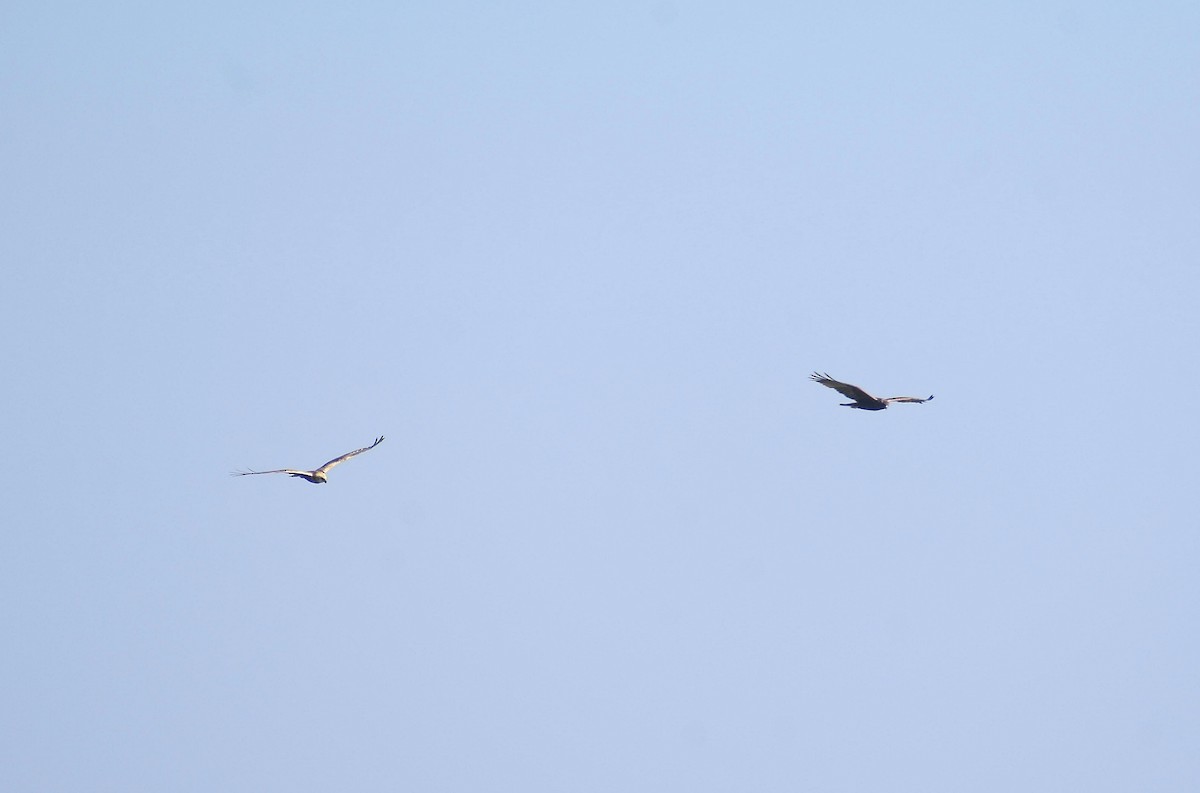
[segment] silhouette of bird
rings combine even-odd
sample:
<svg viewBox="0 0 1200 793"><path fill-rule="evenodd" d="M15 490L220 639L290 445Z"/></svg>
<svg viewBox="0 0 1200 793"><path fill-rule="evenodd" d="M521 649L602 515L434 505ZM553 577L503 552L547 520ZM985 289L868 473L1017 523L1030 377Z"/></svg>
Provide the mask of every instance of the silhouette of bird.
<svg viewBox="0 0 1200 793"><path fill-rule="evenodd" d="M854 401L850 403L841 403L842 406L872 411L883 410L887 408L889 403L895 402L904 403L923 403L933 399L933 395L923 399L914 397L899 397L879 398L871 395L859 387L835 380L828 375L815 372L810 375L812 380L835 390Z"/></svg>
<svg viewBox="0 0 1200 793"><path fill-rule="evenodd" d="M372 449L383 441L384 437L380 436L369 446L346 453L327 462L315 470L278 469L267 471L256 471L250 470L242 472L232 472L231 475L237 476L279 473L286 473L293 477L301 478L311 483L320 484L327 482L327 472L335 466L355 456Z"/></svg>

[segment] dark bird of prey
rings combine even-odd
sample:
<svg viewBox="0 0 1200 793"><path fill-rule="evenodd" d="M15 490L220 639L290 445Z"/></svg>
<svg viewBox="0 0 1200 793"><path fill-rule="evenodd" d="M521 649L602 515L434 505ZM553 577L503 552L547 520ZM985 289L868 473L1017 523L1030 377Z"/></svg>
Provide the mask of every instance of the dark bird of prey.
<svg viewBox="0 0 1200 793"><path fill-rule="evenodd" d="M231 472L235 476L280 473L286 473L293 477L301 478L311 483L318 484L327 483L327 472L335 466L353 457L372 449L383 441L384 437L380 436L369 446L352 451L335 458L325 463L317 469L309 471L290 469L278 469L267 471L259 471Z"/></svg>
<svg viewBox="0 0 1200 793"><path fill-rule="evenodd" d="M933 399L933 395L923 399L914 397L899 397L879 398L871 395L857 386L837 381L825 374L815 372L810 375L811 379L838 392L854 401L850 403L840 403L844 406L866 410L876 411L886 409L889 403L895 402L902 403L923 403Z"/></svg>

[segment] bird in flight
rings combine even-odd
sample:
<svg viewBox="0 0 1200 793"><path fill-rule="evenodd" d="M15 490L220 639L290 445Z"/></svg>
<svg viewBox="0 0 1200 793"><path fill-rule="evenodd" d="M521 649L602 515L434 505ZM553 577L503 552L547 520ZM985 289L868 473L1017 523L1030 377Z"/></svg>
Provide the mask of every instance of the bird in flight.
<svg viewBox="0 0 1200 793"><path fill-rule="evenodd" d="M309 471L290 469L278 469L267 471L258 471L232 472L231 475L237 476L280 473L285 473L291 476L304 479L311 483L318 484L327 483L327 472L335 466L353 457L372 449L383 441L384 437L380 436L369 446L352 451L335 458L325 463L317 469Z"/></svg>
<svg viewBox="0 0 1200 793"><path fill-rule="evenodd" d="M825 374L815 372L810 375L812 380L835 390L854 401L850 403L840 403L844 406L860 409L874 411L887 409L889 403L895 402L904 403L923 403L933 399L933 394L927 398L903 397L877 398L857 386L837 381Z"/></svg>

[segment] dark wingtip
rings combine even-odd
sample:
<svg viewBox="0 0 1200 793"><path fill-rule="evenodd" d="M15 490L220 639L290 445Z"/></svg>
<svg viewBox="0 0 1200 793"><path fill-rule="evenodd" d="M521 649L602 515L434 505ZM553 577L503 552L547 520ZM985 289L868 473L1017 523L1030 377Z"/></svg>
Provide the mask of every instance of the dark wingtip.
<svg viewBox="0 0 1200 793"><path fill-rule="evenodd" d="M932 400L934 397L934 395L930 395L927 401L930 400Z"/></svg>

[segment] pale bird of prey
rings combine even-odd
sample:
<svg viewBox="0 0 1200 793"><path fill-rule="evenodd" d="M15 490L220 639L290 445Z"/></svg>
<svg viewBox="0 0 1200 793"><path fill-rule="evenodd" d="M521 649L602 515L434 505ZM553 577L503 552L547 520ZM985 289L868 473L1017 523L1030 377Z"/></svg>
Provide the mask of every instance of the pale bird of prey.
<svg viewBox="0 0 1200 793"><path fill-rule="evenodd" d="M372 449L383 441L384 437L380 436L369 446L352 451L335 458L325 463L317 469L309 471L290 469L278 469L267 471L256 471L234 472L230 474L236 476L281 473L286 473L293 477L301 478L311 483L318 484L327 483L327 472L335 466L353 457Z"/></svg>
<svg viewBox="0 0 1200 793"><path fill-rule="evenodd" d="M889 403L895 402L904 403L923 403L933 399L933 395L923 399L914 397L898 397L880 398L872 396L857 386L833 380L828 374L814 372L810 376L812 380L835 390L854 401L850 403L841 403L842 406L866 410L876 411L886 409Z"/></svg>

